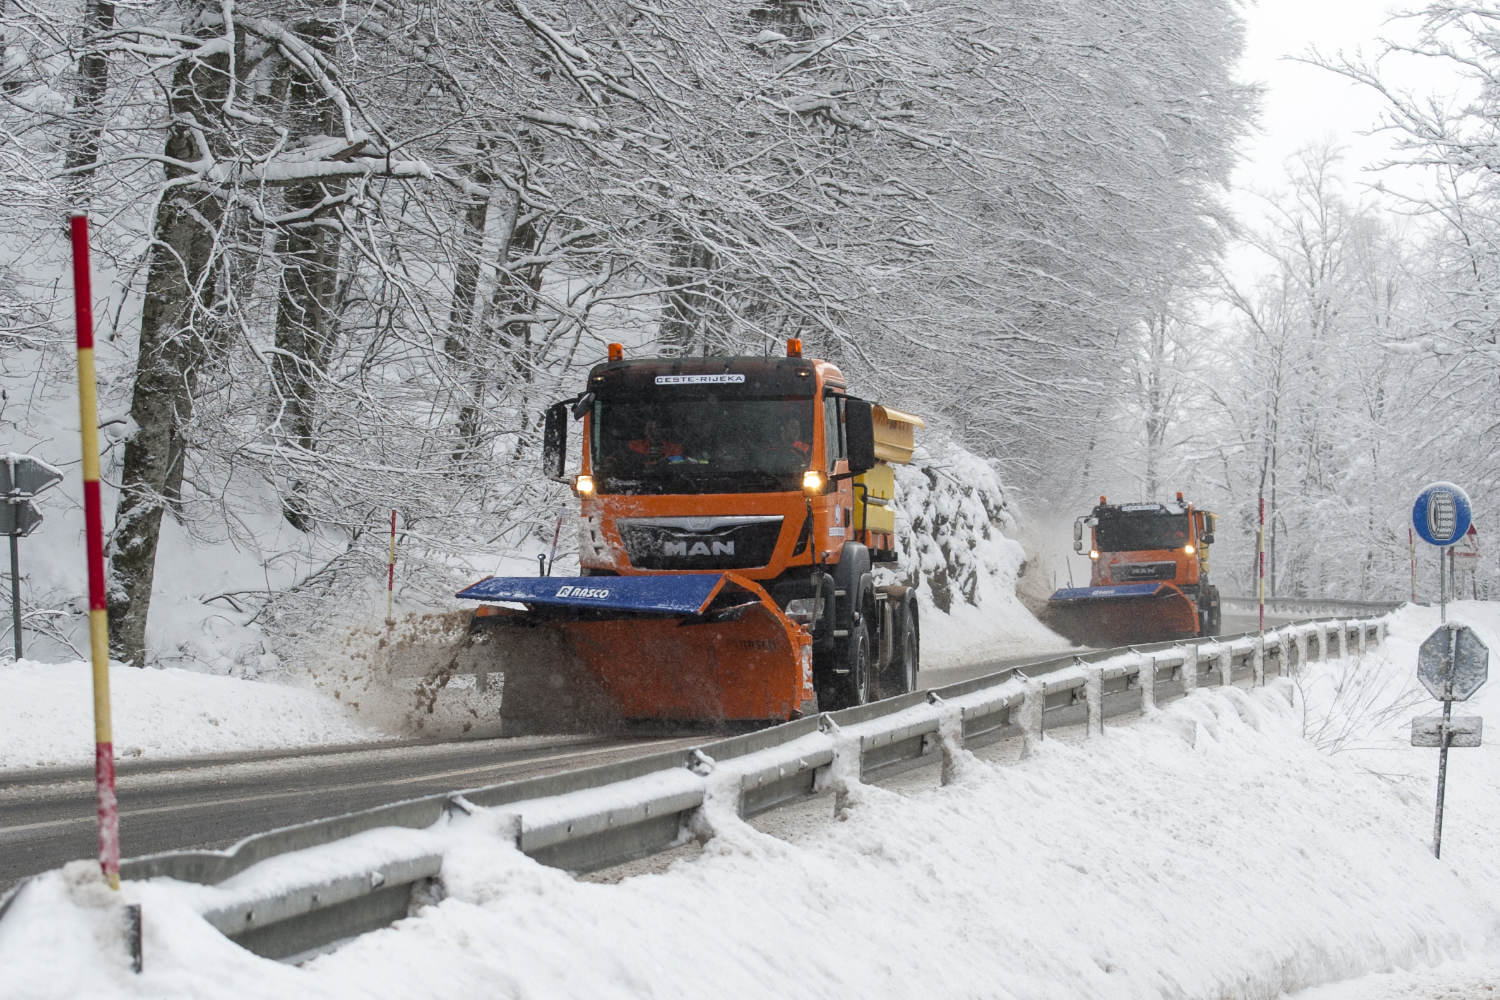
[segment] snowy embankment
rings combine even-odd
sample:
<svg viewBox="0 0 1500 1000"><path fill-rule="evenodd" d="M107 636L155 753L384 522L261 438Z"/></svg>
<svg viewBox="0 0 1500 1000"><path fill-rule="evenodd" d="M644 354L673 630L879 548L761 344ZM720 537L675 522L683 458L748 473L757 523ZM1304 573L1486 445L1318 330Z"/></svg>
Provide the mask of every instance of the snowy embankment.
<svg viewBox="0 0 1500 1000"><path fill-rule="evenodd" d="M601 997L947 996L1009 998L1266 998L1343 979L1306 995L1321 1000L1428 995L1478 997L1500 967L1500 858L1490 848L1490 832L1500 825L1500 755L1489 746L1452 753L1443 858L1430 854L1436 752L1407 746L1408 719L1436 707L1414 683L1415 648L1438 622L1435 610L1399 611L1386 646L1253 690L1209 688L1090 740L1058 732L1027 760L966 758L955 784L937 788L932 774L919 772L896 788L859 786L847 822L831 822L822 807L797 818L773 812L755 828L723 813L712 817L717 834L700 854L616 883L579 882L507 848L481 816L427 834L445 850L446 902L295 969L259 960L226 943L194 916L187 892L167 882L124 885L119 898L144 905L146 972L130 974L108 895L87 864L45 877L16 902L0 929L6 996L379 997L450 994ZM1500 650L1500 606L1465 602L1451 610ZM1493 717L1500 691L1486 688L1461 711ZM1417 992L1444 983L1450 992Z"/></svg>

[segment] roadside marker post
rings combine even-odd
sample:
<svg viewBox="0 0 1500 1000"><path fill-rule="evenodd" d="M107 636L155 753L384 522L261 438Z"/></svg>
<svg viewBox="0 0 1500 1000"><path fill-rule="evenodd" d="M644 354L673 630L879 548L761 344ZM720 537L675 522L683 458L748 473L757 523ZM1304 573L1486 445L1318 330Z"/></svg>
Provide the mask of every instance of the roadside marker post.
<svg viewBox="0 0 1500 1000"><path fill-rule="evenodd" d="M389 639L389 630L394 626L393 611L393 600L394 574L396 559L396 552L397 510L392 509L390 519L389 545L388 558L388 580L386 625Z"/></svg>
<svg viewBox="0 0 1500 1000"><path fill-rule="evenodd" d="M106 588L104 568L93 329L89 253L88 220L83 213L74 213L70 220L76 325L86 551L89 587L89 618L94 704L96 803L98 827L98 854L101 868L112 890L119 888L119 838L109 690L109 657Z"/></svg>
<svg viewBox="0 0 1500 1000"><path fill-rule="evenodd" d="M97 405L88 227L87 215L77 211L70 216L76 333L87 573L89 585L89 615L95 730L95 769L98 858L104 876L111 890L119 891L120 842L111 723L107 602L104 566ZM124 932L132 970L139 974L143 969L141 905L128 903L123 909Z"/></svg>

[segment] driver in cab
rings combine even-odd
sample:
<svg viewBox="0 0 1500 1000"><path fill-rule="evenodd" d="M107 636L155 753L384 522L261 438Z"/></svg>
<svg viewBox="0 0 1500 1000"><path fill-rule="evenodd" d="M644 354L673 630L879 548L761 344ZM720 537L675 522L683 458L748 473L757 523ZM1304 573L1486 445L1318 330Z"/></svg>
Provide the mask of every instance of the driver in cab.
<svg viewBox="0 0 1500 1000"><path fill-rule="evenodd" d="M780 444L783 457L789 462L794 462L800 470L807 468L810 460L812 448L810 442L803 440L802 422L797 416L789 415L783 421L780 428Z"/></svg>
<svg viewBox="0 0 1500 1000"><path fill-rule="evenodd" d="M640 437L630 440L627 446L635 460L649 467L664 463L676 463L684 461L683 448L680 442L670 440L665 433L660 420L656 418L650 418L645 423Z"/></svg>

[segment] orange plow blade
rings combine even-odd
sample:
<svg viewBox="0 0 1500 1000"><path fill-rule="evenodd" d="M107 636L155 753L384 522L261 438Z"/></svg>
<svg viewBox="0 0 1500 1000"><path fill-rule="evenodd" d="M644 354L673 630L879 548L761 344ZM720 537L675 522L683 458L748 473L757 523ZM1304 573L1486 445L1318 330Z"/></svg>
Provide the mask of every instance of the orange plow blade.
<svg viewBox="0 0 1500 1000"><path fill-rule="evenodd" d="M716 722L785 720L814 709L811 669L811 636L782 614L760 586L735 574L695 574L687 576L630 578L539 578L520 581L482 581L464 594L489 586L482 601L514 584L508 597L526 605L525 610L485 606L476 613L473 629L475 652L502 675L502 733L594 731L620 721L653 720Z"/></svg>
<svg viewBox="0 0 1500 1000"><path fill-rule="evenodd" d="M1044 621L1050 628L1076 643L1087 646L1104 647L1190 638L1199 635L1198 613L1196 604L1179 589L1168 584L1127 584L1121 585L1064 589L1053 594L1044 613Z"/></svg>

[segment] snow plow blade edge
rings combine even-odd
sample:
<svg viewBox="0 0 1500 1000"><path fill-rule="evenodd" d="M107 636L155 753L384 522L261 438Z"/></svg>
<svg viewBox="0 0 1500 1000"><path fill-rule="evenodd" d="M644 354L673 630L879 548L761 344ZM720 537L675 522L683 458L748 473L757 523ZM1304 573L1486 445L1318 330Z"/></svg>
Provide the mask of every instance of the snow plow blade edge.
<svg viewBox="0 0 1500 1000"><path fill-rule="evenodd" d="M757 583L731 573L639 577L489 578L457 595L474 600L524 603L525 609L485 606L477 610L470 629L475 654L504 678L501 699L502 734L594 731L622 721L659 720L700 722L786 720L815 707L811 675L811 636L785 616Z"/></svg>
<svg viewBox="0 0 1500 1000"><path fill-rule="evenodd" d="M1178 588L1168 583L1140 583L1062 589L1054 593L1049 600L1044 617L1045 625L1074 642L1087 646L1102 647L1189 638L1199 635L1199 618L1196 604Z"/></svg>

